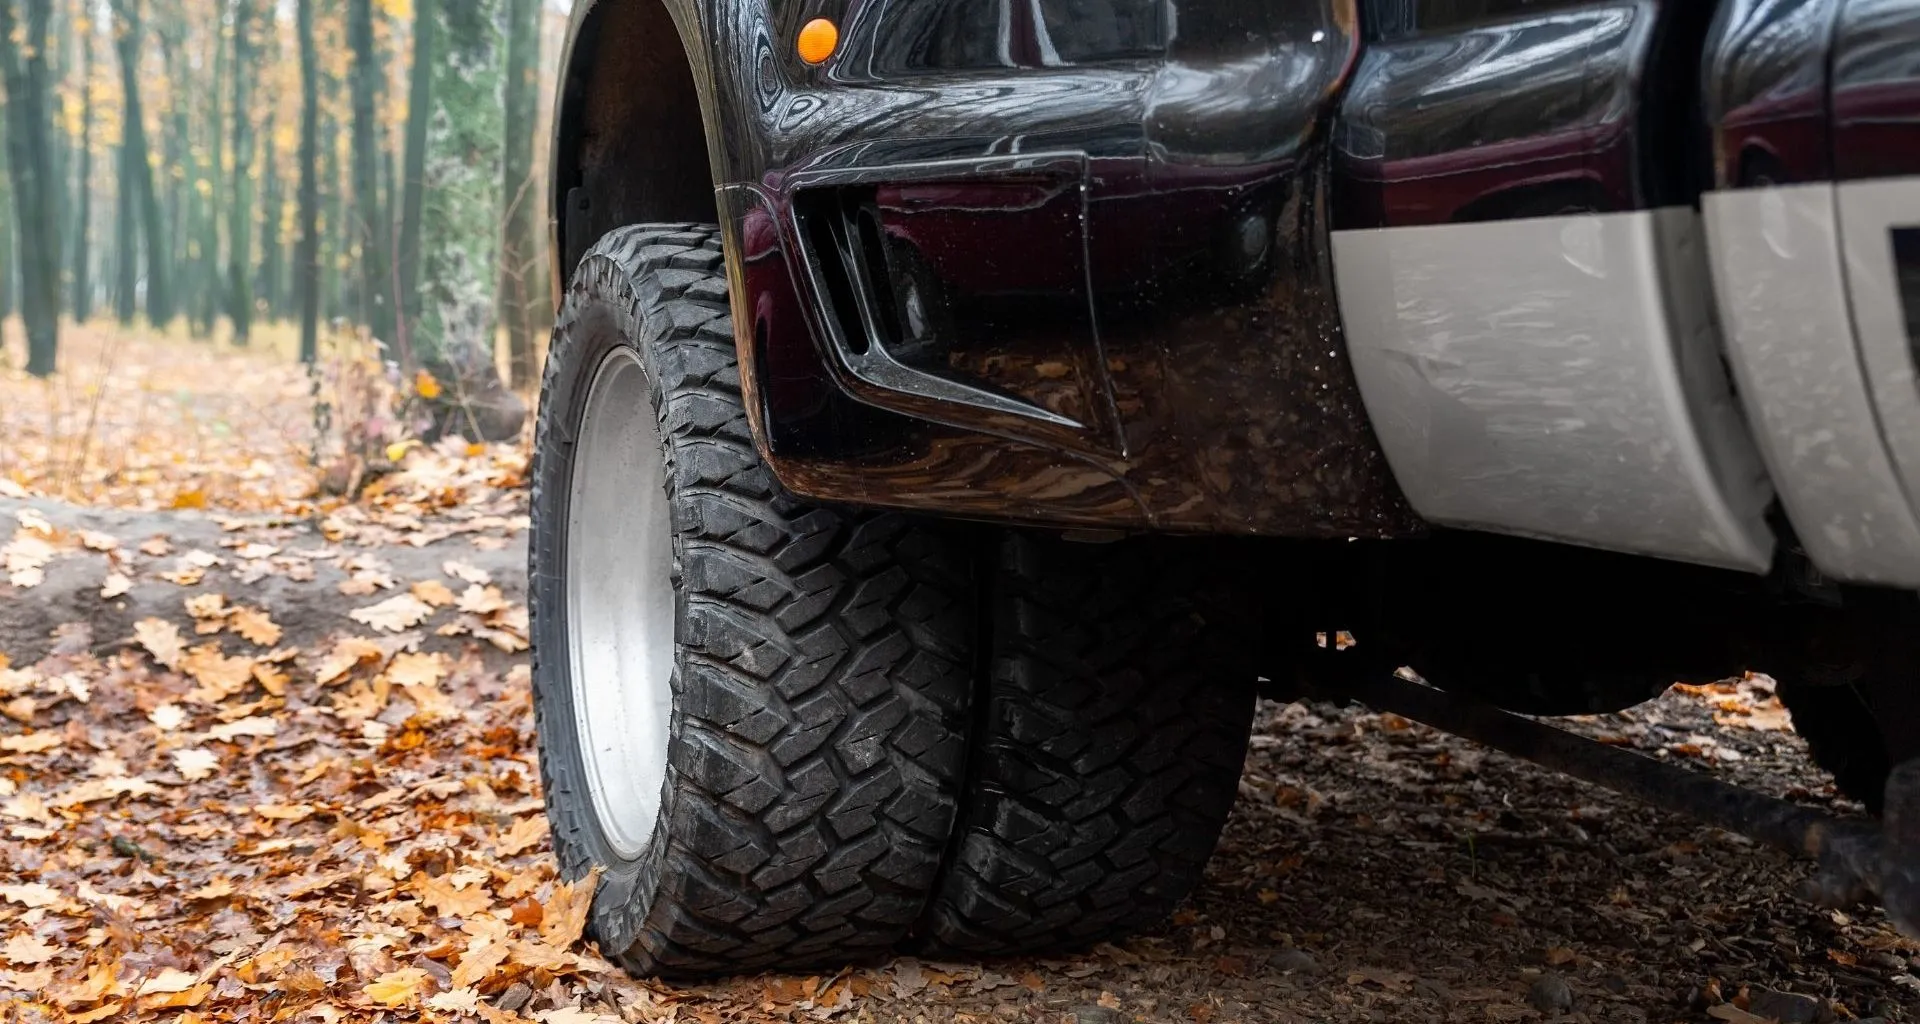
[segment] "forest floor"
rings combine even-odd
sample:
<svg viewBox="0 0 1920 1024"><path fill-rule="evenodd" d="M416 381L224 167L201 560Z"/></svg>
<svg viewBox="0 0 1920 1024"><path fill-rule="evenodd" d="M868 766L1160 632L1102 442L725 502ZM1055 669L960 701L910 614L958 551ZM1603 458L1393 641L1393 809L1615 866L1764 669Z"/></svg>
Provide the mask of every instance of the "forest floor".
<svg viewBox="0 0 1920 1024"><path fill-rule="evenodd" d="M689 986L630 980L579 940L590 890L558 883L542 817L524 648L525 446L395 445L353 465L313 464L313 382L275 345L249 351L91 327L68 332L63 375L47 383L0 371L0 1021L610 1021L1219 1022L1248 1021L1920 1021L1920 946L1896 935L1876 910L1818 910L1793 896L1807 869L1784 856L1385 714L1323 705L1262 706L1235 815L1199 893L1156 933L1077 955L979 964L899 959L818 976L754 976ZM1834 803L1762 676L1670 693L1632 712L1577 721L1572 727L1809 802Z"/></svg>

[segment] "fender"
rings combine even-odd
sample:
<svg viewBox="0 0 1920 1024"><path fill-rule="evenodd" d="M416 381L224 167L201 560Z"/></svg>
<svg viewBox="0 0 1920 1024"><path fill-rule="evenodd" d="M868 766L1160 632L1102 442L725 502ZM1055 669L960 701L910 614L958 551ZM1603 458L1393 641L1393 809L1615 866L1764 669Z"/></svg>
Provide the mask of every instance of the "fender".
<svg viewBox="0 0 1920 1024"><path fill-rule="evenodd" d="M1052 525L1338 538L1415 535L1425 529L1400 496L1369 424L1345 355L1329 260L1330 123L1361 48L1356 0L1277 5L1262 0L600 0L575 12L556 119L553 196L558 276L603 232L633 222L718 221L726 235L742 381L757 442L783 486L806 498ZM831 17L842 29L835 57L817 68L799 60L792 39L810 17Z"/></svg>
<svg viewBox="0 0 1920 1024"><path fill-rule="evenodd" d="M713 107L710 70L704 41L702 5L690 0L576 0L563 44L552 132L549 205L550 259L557 300L586 249L605 232L627 224L651 222L711 222L717 219L713 195L720 121Z"/></svg>

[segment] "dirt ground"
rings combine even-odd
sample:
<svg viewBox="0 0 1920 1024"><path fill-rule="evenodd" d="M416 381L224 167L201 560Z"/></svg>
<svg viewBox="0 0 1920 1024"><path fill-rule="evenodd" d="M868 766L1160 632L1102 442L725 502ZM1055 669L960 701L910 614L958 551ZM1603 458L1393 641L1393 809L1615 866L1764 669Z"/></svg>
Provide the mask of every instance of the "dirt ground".
<svg viewBox="0 0 1920 1024"><path fill-rule="evenodd" d="M1156 933L1052 959L956 964L905 958L819 976L756 976L688 986L632 981L578 942L587 891L555 880L540 810L524 649L524 448L414 448L356 501L323 497L286 403L256 402L286 425L270 454L248 448L248 412L201 402L191 361L236 358L129 341L118 364L167 362L176 385L144 398L126 444L158 422L193 431L196 471L169 469L164 433L111 472L79 457L62 476L37 471L17 450L0 471L0 1020L357 1021L1019 1021L1103 1024L1126 1021L1920 1021L1920 946L1893 933L1877 910L1825 911L1795 898L1805 864L1403 720L1350 707L1262 704L1236 811L1199 893ZM1579 720L1569 727L1819 805L1835 803L1761 677L1670 693L1626 714ZM0 430L35 420L47 450L81 451L30 404L62 400L17 377L0 377ZM299 373L261 357L243 366L259 388L300 395Z"/></svg>

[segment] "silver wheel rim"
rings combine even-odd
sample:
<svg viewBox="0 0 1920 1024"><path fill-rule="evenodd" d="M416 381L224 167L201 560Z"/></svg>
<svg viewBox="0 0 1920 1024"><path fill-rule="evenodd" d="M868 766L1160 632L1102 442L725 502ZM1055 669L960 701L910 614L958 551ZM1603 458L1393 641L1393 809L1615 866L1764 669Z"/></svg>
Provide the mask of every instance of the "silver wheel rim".
<svg viewBox="0 0 1920 1024"><path fill-rule="evenodd" d="M586 398L574 454L567 527L566 590L569 659L575 725L589 790L602 835L620 858L633 859L646 849L658 817L667 766L675 647L672 524L665 488L665 457L646 376L635 351L622 345L606 355L596 370Z"/></svg>

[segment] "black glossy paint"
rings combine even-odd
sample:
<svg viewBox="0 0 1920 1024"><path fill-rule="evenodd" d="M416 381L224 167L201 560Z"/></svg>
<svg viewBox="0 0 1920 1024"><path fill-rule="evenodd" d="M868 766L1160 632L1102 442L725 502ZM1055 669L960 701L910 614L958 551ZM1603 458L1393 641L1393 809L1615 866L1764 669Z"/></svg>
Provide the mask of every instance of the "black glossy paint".
<svg viewBox="0 0 1920 1024"><path fill-rule="evenodd" d="M1731 188L1920 175L1920 0L1723 0L1704 58L1705 116L1713 134L1716 187Z"/></svg>
<svg viewBox="0 0 1920 1024"><path fill-rule="evenodd" d="M1844 0L1834 34L1831 93L1834 175L1841 180L1920 175L1920 0Z"/></svg>
<svg viewBox="0 0 1920 1024"><path fill-rule="evenodd" d="M809 497L1048 523L1305 536L1387 536L1419 530L1386 469L1347 366L1327 259L1329 231L1685 205L1707 186L1818 179L1840 173L1892 173L1905 160L1915 0L1209 0L578 0L575 24L621 26L574 48L557 121L556 207L566 254L627 219L721 219L734 255L736 323L762 441L783 483ZM842 26L841 48L823 67L799 62L792 39L807 19L826 16ZM633 86L588 104L577 64ZM671 69L657 42L671 28L690 59ZM720 187L709 214L690 185L702 170ZM690 141L697 106L706 159ZM1826 90L1828 57L1845 86ZM1860 158L1851 137L1880 145Z"/></svg>
<svg viewBox="0 0 1920 1024"><path fill-rule="evenodd" d="M1059 524L1314 536L1389 536L1421 529L1400 498L1369 427L1346 361L1325 258L1330 168L1325 139L1333 102L1358 52L1356 16L1348 0L868 0L696 3L675 0L677 24L712 75L700 83L733 267L736 319L757 428L782 483L809 497ZM792 34L811 16L835 16L843 32L839 53L817 69L792 59Z"/></svg>
<svg viewBox="0 0 1920 1024"><path fill-rule="evenodd" d="M1336 228L1347 229L1480 221L1580 212L1637 210L1692 201L1704 177L1691 110L1699 44L1713 9L1710 0L1380 0L1369 8L1369 44L1342 105L1335 143L1339 180Z"/></svg>
<svg viewBox="0 0 1920 1024"><path fill-rule="evenodd" d="M1715 186L1723 189L1827 181L1832 177L1832 136L1829 123L1827 64L1834 24L1843 0L1753 0L1724 4L1709 39L1703 71L1705 117L1713 137Z"/></svg>

